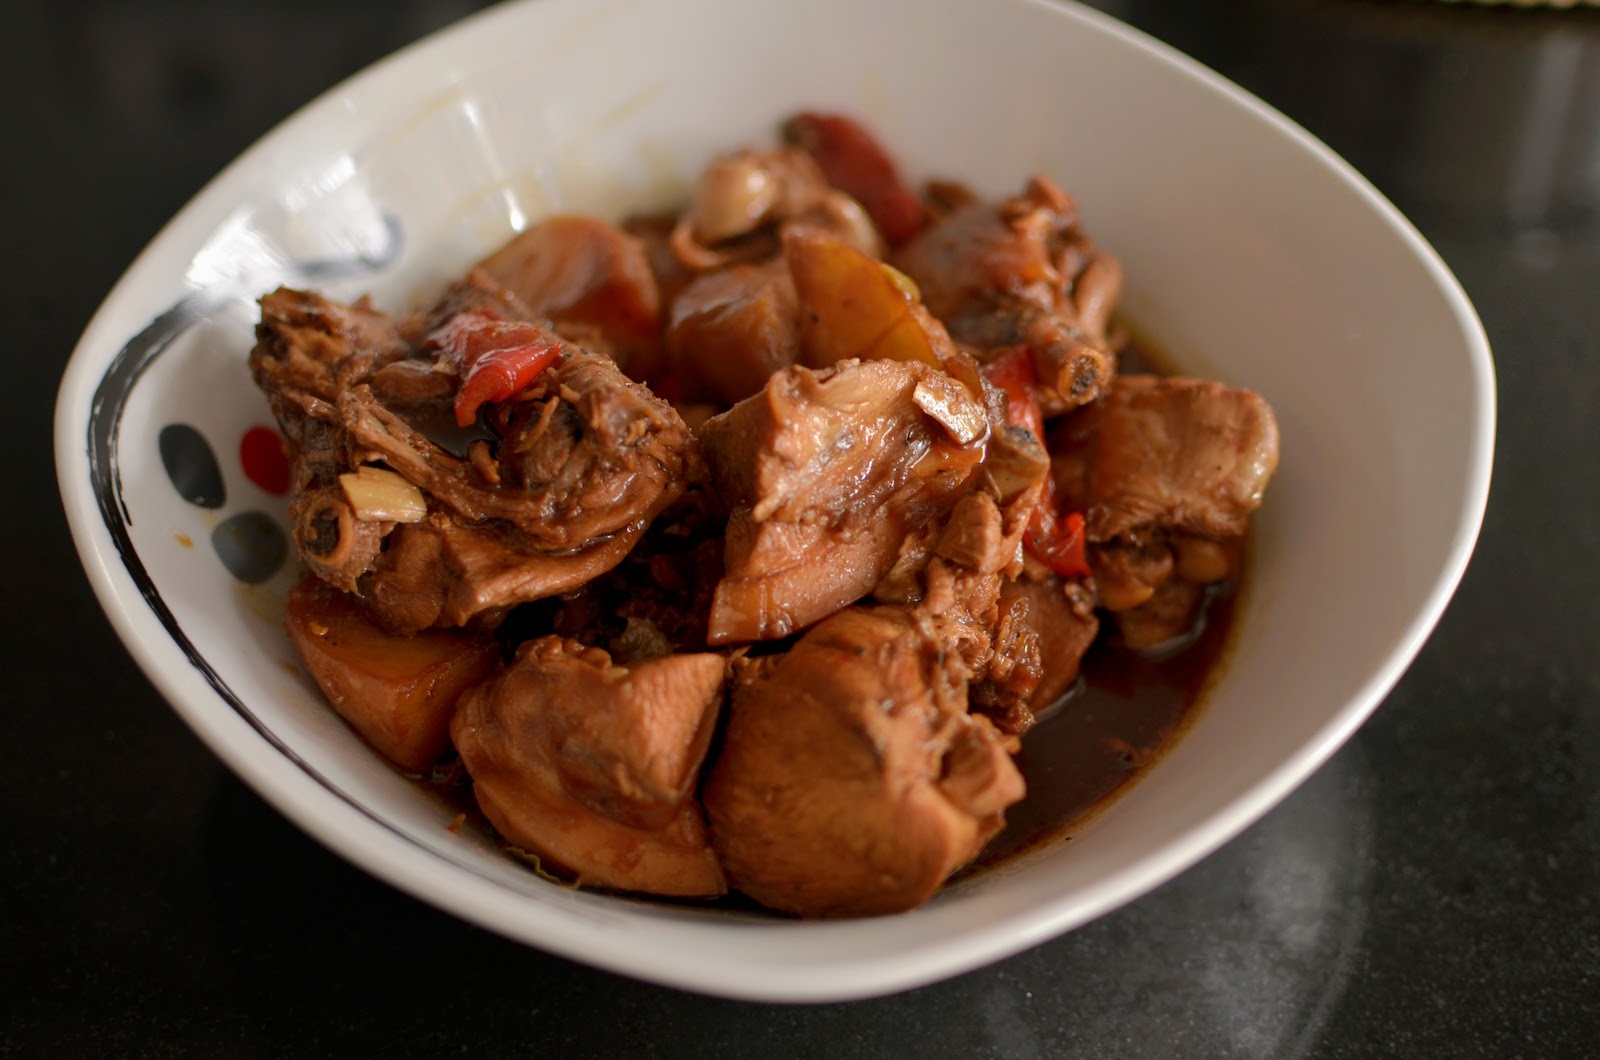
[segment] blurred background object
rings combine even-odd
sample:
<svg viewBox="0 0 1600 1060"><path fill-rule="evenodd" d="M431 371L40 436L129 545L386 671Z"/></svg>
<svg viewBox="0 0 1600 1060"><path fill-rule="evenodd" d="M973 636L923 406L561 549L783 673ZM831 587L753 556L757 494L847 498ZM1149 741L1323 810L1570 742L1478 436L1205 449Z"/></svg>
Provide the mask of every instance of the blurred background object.
<svg viewBox="0 0 1600 1060"><path fill-rule="evenodd" d="M1195 14L1159 0L1129 0L1121 6L1130 20L1193 55L1225 53L1243 59L1227 73L1247 88L1266 92L1272 104L1291 114L1390 194L1431 210L1527 226L1593 212L1600 203L1600 11L1572 11L1380 0L1245 0L1241 3L1195 5Z"/></svg>

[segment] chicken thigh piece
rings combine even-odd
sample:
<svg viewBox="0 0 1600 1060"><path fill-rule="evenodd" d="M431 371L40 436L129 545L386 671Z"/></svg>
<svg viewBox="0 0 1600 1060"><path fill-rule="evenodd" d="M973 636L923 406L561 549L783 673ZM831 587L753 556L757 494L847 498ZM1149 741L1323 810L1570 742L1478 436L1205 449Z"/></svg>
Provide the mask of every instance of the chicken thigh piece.
<svg viewBox="0 0 1600 1060"><path fill-rule="evenodd" d="M281 289L263 298L251 369L277 415L292 457L296 546L304 564L333 587L359 596L373 621L394 634L496 619L514 605L577 588L620 562L655 517L683 494L689 432L674 408L625 375L609 356L569 345L543 324L532 323L524 301L480 268L449 290L432 312L400 324L362 302L347 306L312 293ZM505 391L481 393L466 412L489 428L459 452L436 441L438 415L463 399L482 365L503 357L509 369L522 354L545 359L526 377L507 378ZM497 336L514 333L526 346L497 347Z"/></svg>
<svg viewBox="0 0 1600 1060"><path fill-rule="evenodd" d="M694 790L721 704L726 662L715 654L669 655L622 668L604 650L548 635L525 644L502 676L463 695L451 728L452 739L473 781L476 798L485 814L505 839L589 883L624 890L683 897L721 895L727 887L709 844Z"/></svg>
<svg viewBox="0 0 1600 1060"><path fill-rule="evenodd" d="M966 713L966 686L959 663L899 609L847 609L816 626L767 673L745 684L734 698L723 748L710 773L704 796L712 841L732 885L767 906L799 916L866 916L904 911L923 902L1003 827L1003 810L1024 795L1023 779L1011 760L1009 743L985 718Z"/></svg>
<svg viewBox="0 0 1600 1060"><path fill-rule="evenodd" d="M706 423L696 435L713 486L731 507L725 550L725 575L714 594L708 639L715 645L781 637L806 627L871 592L893 564L904 537L948 511L969 485L983 459L988 427L983 408L951 377L918 362L862 361L819 372L797 365L775 374L762 391Z"/></svg>
<svg viewBox="0 0 1600 1060"><path fill-rule="evenodd" d="M358 387L343 396L340 405L348 437L431 498L428 517L394 531L400 539L374 558L359 585L377 622L402 633L431 625L462 625L477 616L576 588L619 563L655 516L682 494L688 431L671 407L625 377L609 358L584 351L570 353L492 417L501 436L494 445L480 441L464 460L445 450L378 401L371 387Z"/></svg>
<svg viewBox="0 0 1600 1060"><path fill-rule="evenodd" d="M1190 630L1207 586L1237 575L1245 532L1279 460L1279 430L1271 407L1256 393L1196 379L1133 375L1119 377L1104 400L1064 421L1057 435L1054 481L1070 506L1083 511L1100 606L1114 613L1125 642L1136 648L1156 647Z"/></svg>

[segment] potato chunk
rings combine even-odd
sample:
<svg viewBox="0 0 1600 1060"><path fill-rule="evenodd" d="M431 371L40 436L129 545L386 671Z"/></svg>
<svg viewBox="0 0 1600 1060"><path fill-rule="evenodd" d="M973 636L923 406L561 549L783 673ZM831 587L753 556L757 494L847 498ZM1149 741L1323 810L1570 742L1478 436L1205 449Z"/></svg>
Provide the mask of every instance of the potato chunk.
<svg viewBox="0 0 1600 1060"><path fill-rule="evenodd" d="M402 769L416 773L426 769L442 755L449 744L449 723L461 692L489 676L498 661L495 643L453 630L429 630L409 635L389 634L369 621L353 598L333 589L315 577L308 577L291 589L286 608L286 628L304 664L337 712L368 742Z"/></svg>

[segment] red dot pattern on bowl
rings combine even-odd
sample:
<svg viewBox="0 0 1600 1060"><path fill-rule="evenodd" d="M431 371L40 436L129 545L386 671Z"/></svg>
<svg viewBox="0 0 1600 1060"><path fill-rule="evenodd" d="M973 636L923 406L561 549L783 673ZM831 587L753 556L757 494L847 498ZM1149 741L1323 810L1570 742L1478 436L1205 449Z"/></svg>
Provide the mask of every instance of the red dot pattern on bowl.
<svg viewBox="0 0 1600 1060"><path fill-rule="evenodd" d="M272 428L257 426L247 430L240 442L240 459L245 475L260 488L275 496L287 495L290 485L290 464L283 440Z"/></svg>

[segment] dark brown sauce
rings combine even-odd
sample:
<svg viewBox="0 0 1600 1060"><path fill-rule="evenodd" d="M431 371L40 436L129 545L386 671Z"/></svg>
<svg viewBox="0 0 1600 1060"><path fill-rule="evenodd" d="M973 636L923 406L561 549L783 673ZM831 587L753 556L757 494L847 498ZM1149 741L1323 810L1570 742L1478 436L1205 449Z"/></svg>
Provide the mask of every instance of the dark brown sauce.
<svg viewBox="0 0 1600 1060"><path fill-rule="evenodd" d="M1231 588L1214 594L1203 611L1191 643L1170 655L1146 654L1120 646L1105 628L1085 657L1079 687L1023 737L1018 763L1028 786L1025 798L1007 811L1007 826L963 874L989 869L1011 858L1065 838L1144 774L1192 721L1211 677L1220 671L1227 649L1237 595Z"/></svg>

